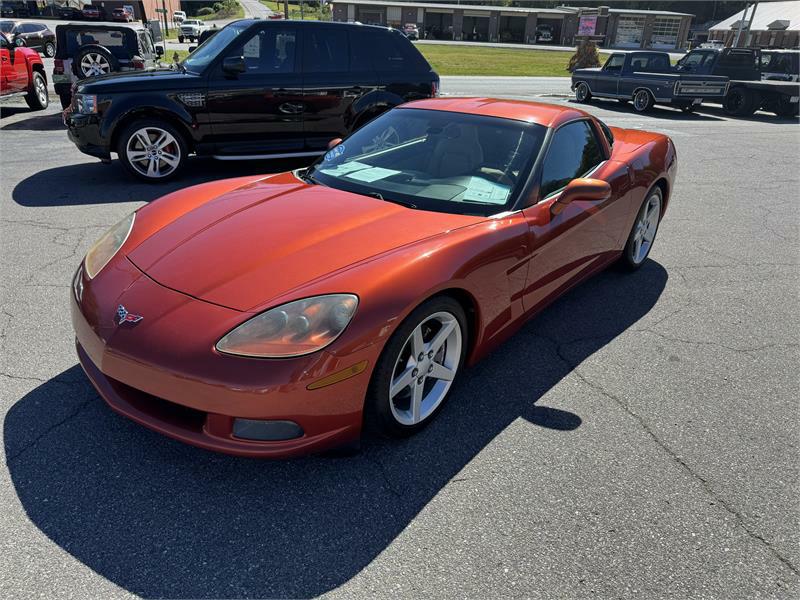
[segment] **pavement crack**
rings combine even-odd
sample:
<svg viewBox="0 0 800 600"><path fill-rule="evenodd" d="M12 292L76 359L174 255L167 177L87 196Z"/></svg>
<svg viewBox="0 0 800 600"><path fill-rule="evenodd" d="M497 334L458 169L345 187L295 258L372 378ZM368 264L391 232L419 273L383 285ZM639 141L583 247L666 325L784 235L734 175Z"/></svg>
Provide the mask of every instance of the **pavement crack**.
<svg viewBox="0 0 800 600"><path fill-rule="evenodd" d="M403 494L395 488L388 476L385 466L381 460L376 457L371 456L366 452L361 454L364 458L364 459L376 466L380 476L383 481L383 487L394 496L399 499L403 497Z"/></svg>

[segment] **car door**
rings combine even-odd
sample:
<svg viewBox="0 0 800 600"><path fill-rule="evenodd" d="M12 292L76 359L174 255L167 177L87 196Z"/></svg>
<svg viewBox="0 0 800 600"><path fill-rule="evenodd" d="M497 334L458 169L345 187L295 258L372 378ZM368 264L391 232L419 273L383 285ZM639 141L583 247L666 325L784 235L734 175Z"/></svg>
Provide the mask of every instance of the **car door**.
<svg viewBox="0 0 800 600"><path fill-rule="evenodd" d="M13 66L11 63L11 54L12 50L5 36L5 35L0 34L0 94L10 93L11 89L11 82L14 78Z"/></svg>
<svg viewBox="0 0 800 600"><path fill-rule="evenodd" d="M215 154L231 156L252 156L274 154L295 154L303 152L303 114L302 75L299 67L301 42L299 28L290 24L264 23L257 28L244 33L234 44L222 52L219 60L211 70L208 83L208 116L211 134L208 141L213 142ZM243 57L246 71L237 75L225 73L222 67L224 58Z"/></svg>
<svg viewBox="0 0 800 600"><path fill-rule="evenodd" d="M373 70L368 55L361 60L353 60L351 44L357 44L355 37L346 27L331 25L313 25L303 29L303 92L304 114L303 125L306 150L324 152L330 139L347 137L357 113L359 100L377 88L377 75Z"/></svg>
<svg viewBox="0 0 800 600"><path fill-rule="evenodd" d="M609 150L596 126L589 119L581 119L562 125L553 134L540 170L539 202L523 210L530 229L533 252L529 267L523 302L525 311L532 310L587 273L603 265L618 252L626 232L631 199L631 180L626 163L608 160ZM612 193L610 199L603 201L577 200L570 203L558 214L552 215L551 207L567 184L576 177L591 177L605 180L611 185Z"/></svg>
<svg viewBox="0 0 800 600"><path fill-rule="evenodd" d="M594 86L591 91L597 95L616 96L617 94L618 83L622 74L625 61L625 54L616 53L611 55L596 77Z"/></svg>
<svg viewBox="0 0 800 600"><path fill-rule="evenodd" d="M23 35L22 37L25 41L25 46L35 50L40 50L42 46L41 32L43 26L31 23L25 23L20 26L20 30Z"/></svg>

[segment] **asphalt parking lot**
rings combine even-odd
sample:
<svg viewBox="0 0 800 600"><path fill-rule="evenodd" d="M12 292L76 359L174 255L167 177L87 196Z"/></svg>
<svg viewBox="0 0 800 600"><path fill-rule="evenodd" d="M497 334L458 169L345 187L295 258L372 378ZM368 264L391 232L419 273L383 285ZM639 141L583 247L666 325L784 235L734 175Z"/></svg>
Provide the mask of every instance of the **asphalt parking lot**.
<svg viewBox="0 0 800 600"><path fill-rule="evenodd" d="M55 103L44 113L4 105L0 125L0 409L4 461L0 473L0 598L232 597L485 597L796 598L800 593L800 490L798 484L798 191L800 187L800 125L760 113L749 119L730 119L713 107L692 116L661 107L642 117L611 101L586 107L612 125L663 131L674 139L679 157L678 182L649 261L636 275L605 272L569 293L483 362L465 373L440 417L420 435L406 441L368 442L359 455L267 462L219 456L166 439L110 412L77 367L67 301L71 274L90 244L109 226L145 202L195 182L284 168L286 164L194 161L181 179L158 187L134 182L116 161L107 166L78 152L67 139ZM507 95L567 103L568 81L494 78L443 78L444 94Z"/></svg>

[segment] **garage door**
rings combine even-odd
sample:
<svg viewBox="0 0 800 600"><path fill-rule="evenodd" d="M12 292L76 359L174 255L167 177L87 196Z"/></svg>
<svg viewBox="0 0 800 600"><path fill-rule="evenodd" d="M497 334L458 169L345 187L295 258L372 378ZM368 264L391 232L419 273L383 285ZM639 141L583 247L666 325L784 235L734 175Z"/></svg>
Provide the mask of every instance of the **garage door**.
<svg viewBox="0 0 800 600"><path fill-rule="evenodd" d="M619 19L617 27L617 31L615 43L616 47L624 47L637 48L641 47L644 30L645 20L645 16L637 17L639 16L632 17L626 16Z"/></svg>

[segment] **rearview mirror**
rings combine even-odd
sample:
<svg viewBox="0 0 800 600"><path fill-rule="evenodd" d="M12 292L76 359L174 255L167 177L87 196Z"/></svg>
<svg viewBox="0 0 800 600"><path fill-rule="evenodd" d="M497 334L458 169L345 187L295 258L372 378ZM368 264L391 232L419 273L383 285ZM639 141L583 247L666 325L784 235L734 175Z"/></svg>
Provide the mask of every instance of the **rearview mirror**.
<svg viewBox="0 0 800 600"><path fill-rule="evenodd" d="M340 138L335 138L331 140L330 140L327 146L327 149L330 150L339 145L343 140Z"/></svg>
<svg viewBox="0 0 800 600"><path fill-rule="evenodd" d="M243 56L224 57L222 68L224 73L235 76L246 71L245 61Z"/></svg>
<svg viewBox="0 0 800 600"><path fill-rule="evenodd" d="M568 204L576 200L583 201L605 201L611 197L611 186L605 181L588 178L578 178L572 180L563 190L558 198L551 206L550 210L551 214L556 215L560 214Z"/></svg>

